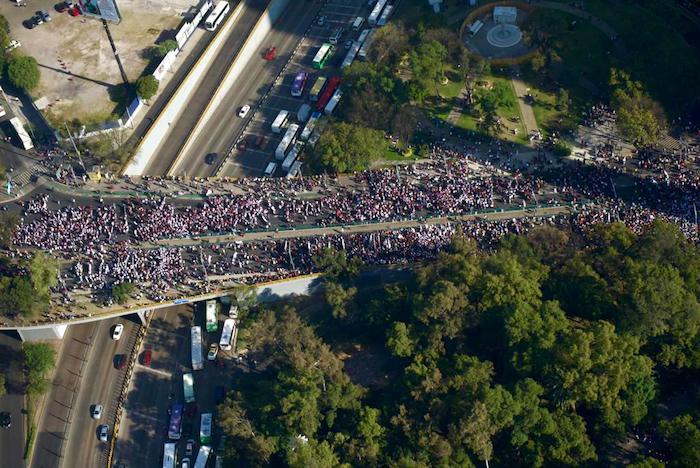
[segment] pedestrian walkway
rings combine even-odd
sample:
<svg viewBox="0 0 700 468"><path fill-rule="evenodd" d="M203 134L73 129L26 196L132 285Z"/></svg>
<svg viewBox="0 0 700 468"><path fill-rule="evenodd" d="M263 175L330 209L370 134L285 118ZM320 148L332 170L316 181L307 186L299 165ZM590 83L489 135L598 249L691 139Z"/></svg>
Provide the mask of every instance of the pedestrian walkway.
<svg viewBox="0 0 700 468"><path fill-rule="evenodd" d="M463 105L467 97L468 92L466 86L460 90L458 95L454 98L454 102L453 106L448 115L447 121L453 125L456 125L460 116L465 110Z"/></svg>
<svg viewBox="0 0 700 468"><path fill-rule="evenodd" d="M521 80L517 78L513 78L512 81L523 123L525 125L528 135L539 132L539 128L534 113L532 106L527 101L526 97L529 92L528 86Z"/></svg>

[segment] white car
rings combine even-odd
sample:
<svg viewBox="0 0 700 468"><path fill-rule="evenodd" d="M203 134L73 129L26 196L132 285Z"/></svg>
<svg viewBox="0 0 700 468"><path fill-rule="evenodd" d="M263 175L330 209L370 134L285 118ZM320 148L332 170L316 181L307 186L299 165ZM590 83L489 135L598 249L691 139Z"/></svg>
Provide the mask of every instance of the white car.
<svg viewBox="0 0 700 468"><path fill-rule="evenodd" d="M188 458L183 458L181 462L181 468L191 468L190 459Z"/></svg>
<svg viewBox="0 0 700 468"><path fill-rule="evenodd" d="M251 108L250 105L246 105L242 106L238 113L238 117L243 118L247 115Z"/></svg>
<svg viewBox="0 0 700 468"><path fill-rule="evenodd" d="M219 350L218 343L214 343L209 346L208 354L207 355L207 359L211 361L215 360Z"/></svg>
<svg viewBox="0 0 700 468"><path fill-rule="evenodd" d="M118 340L120 339L123 332L124 326L123 324L119 323L114 327L112 334L112 339L114 340Z"/></svg>
<svg viewBox="0 0 700 468"><path fill-rule="evenodd" d="M21 47L21 43L17 40L11 40L5 50L7 52L9 52L19 47Z"/></svg>
<svg viewBox="0 0 700 468"><path fill-rule="evenodd" d="M92 407L91 414L92 418L97 420L101 418L102 413L103 409L103 405L97 404Z"/></svg>
<svg viewBox="0 0 700 468"><path fill-rule="evenodd" d="M99 428L99 440L103 442L107 442L108 440L109 430L109 426L107 425L101 425Z"/></svg>

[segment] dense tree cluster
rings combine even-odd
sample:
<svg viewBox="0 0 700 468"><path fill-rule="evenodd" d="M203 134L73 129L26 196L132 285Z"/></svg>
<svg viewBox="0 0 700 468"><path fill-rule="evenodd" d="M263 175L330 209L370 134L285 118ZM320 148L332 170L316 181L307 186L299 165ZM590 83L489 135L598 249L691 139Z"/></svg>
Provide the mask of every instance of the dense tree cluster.
<svg viewBox="0 0 700 468"><path fill-rule="evenodd" d="M6 260L0 263L1 274L0 279L0 307L6 316L21 316L27 318L35 318L47 309L50 303L50 291L58 282L59 267L57 260L39 251L31 259L15 264L11 264Z"/></svg>
<svg viewBox="0 0 700 468"><path fill-rule="evenodd" d="M657 140L666 124L664 112L660 104L652 99L646 91L641 83L632 79L629 73L621 70L613 69L611 73L610 83L611 89L611 102L618 114L617 124L622 134L636 145L644 147L654 144Z"/></svg>
<svg viewBox="0 0 700 468"><path fill-rule="evenodd" d="M700 252L673 226L659 221L637 236L621 224L600 225L580 236L541 226L524 236L507 236L493 253L480 252L472 241L457 235L449 250L430 263L417 266L405 281L380 286L373 280L362 282L361 266L341 252L323 251L315 262L329 273L325 281L326 313L310 315L307 323L292 309L260 312L248 331L251 351L260 359L255 373L247 374L220 408L222 429L229 435L227 458L245 466L278 463L294 466L473 466L491 462L498 466L611 466L611 456L632 433L652 433L652 442L627 452L627 461L638 467L676 466L697 466L700 461L700 431L697 376L700 369ZM335 353L318 337L309 322L328 340L359 342L387 358L379 370L388 380L363 387L351 381ZM687 404L678 404L680 394Z"/></svg>

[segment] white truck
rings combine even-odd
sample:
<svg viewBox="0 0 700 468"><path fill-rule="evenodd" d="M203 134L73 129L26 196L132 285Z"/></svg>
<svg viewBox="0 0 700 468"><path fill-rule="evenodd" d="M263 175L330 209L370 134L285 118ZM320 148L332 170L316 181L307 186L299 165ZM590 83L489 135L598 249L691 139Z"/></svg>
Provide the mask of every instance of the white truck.
<svg viewBox="0 0 700 468"><path fill-rule="evenodd" d="M286 110L280 110L278 114L273 122L271 126L271 130L275 133L280 133L282 128L286 125L289 116L289 112Z"/></svg>

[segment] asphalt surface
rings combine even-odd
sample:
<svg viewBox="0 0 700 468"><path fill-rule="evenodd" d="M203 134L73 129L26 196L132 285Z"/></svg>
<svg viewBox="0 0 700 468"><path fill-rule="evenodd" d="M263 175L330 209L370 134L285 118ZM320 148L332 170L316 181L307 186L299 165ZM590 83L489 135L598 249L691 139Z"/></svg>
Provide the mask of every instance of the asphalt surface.
<svg viewBox="0 0 700 468"><path fill-rule="evenodd" d="M255 105L269 89L272 83L292 54L296 46L321 7L321 2L298 2L290 2L283 15L275 24L251 59L245 71L228 92L211 117L200 130L187 152L181 155L179 162L168 174L185 175L202 177L214 175L216 169L223 157L236 140L253 113L254 108L249 114L248 118L242 119L237 116L239 110L244 104ZM277 47L277 58L267 62L264 58L265 51L272 46ZM255 161L240 161L239 164L249 167L251 172L260 175ZM208 153L216 153L219 159L212 165L206 164L205 157Z"/></svg>
<svg viewBox="0 0 700 468"><path fill-rule="evenodd" d="M184 403L182 377L183 373L191 372L190 342L190 328L193 324L193 305L181 305L155 311L143 347L152 349L152 361L150 366L136 365L125 406L114 458L116 464L122 463L126 466L158 466L162 463L163 445L167 441L168 409L172 403ZM199 445L199 425L201 412L216 412L215 390L218 385L229 389L232 378L233 360L219 352L223 368L205 360L204 369L194 372L194 387L197 410L193 415L184 417L182 436L178 443L179 461L185 456L186 439L195 439L195 451ZM225 316L219 315L219 331L210 333L203 332L204 357L209 343L218 341ZM203 303L198 303L194 323L204 328ZM193 464L197 453L190 457ZM214 414L214 427L217 421Z"/></svg>
<svg viewBox="0 0 700 468"><path fill-rule="evenodd" d="M289 58L288 50L293 49L294 53L280 78L275 83L265 100L252 116L243 136L237 126L231 121L229 135L229 146L233 151L216 175L240 177L251 176L262 176L266 164L275 160L273 153L284 133L276 134L272 133L270 126L281 109L291 112L290 123L296 121L296 113L303 103L309 103L308 93L317 77L322 75L328 77L341 74L337 66L341 63L347 52L344 44L351 39L357 39L363 29L370 27L365 24L357 31L353 31L351 23L358 16L366 17L370 11L365 0L328 0L318 12L309 11L297 26L287 26L293 16L290 10L275 28L266 45L279 45L281 40L286 55L282 59L286 63ZM339 28L343 28L343 33L338 42L335 53L328 61L323 70L315 70L312 66L313 58L323 43L328 42L330 36ZM295 75L303 71L310 74L302 97L292 97L290 92ZM283 36L279 39L279 31L283 32L293 27L299 39ZM259 64L251 64L252 69L250 75L260 76ZM261 147L255 147L254 143L260 136L264 136L266 141ZM202 168L196 175L203 176L211 175L213 171ZM245 150L238 145L234 147L236 141L246 141ZM238 88L239 92L247 96L246 89ZM320 25L318 19L321 15L326 19ZM249 100L257 102L257 95ZM207 131L202 133L209 135L213 132ZM317 13L311 18L308 13Z"/></svg>
<svg viewBox="0 0 700 468"><path fill-rule="evenodd" d="M2 332L0 336L0 354L2 358L0 362L0 372L5 375L7 395L0 396L0 411L11 413L12 423L11 428L0 428L0 454L2 458L1 466L14 467L25 467L23 456L25 441L25 418L23 414L24 404L24 381L22 370L21 341L13 334Z"/></svg>
<svg viewBox="0 0 700 468"><path fill-rule="evenodd" d="M198 119L213 96L227 70L233 62L245 40L270 0L243 0L245 4L239 16L235 19L235 23L219 54L210 66L205 75L198 85L188 103L186 110L177 118L163 142L157 151L158 156L151 159L143 173L149 175L161 175L165 174L183 145L194 127Z"/></svg>
<svg viewBox="0 0 700 468"><path fill-rule="evenodd" d="M126 366L120 370L115 369L114 362L115 356L121 354L128 356L133 348L139 327L138 318L133 316L106 320L75 327L84 327L89 330L77 332L84 343L92 343L84 356L77 359L84 360L78 388L72 400L67 420L68 426L64 432L65 440L61 467L95 467L107 465L108 443L100 442L98 438L98 427L103 424L109 425L111 438L115 417L117 401L126 371ZM121 339L117 341L111 339L111 331L116 323L124 323L124 329ZM101 420L93 420L90 414L90 409L93 404L100 404L104 407ZM66 374L68 371L59 366L60 374ZM51 466L58 466L33 463L36 467Z"/></svg>

